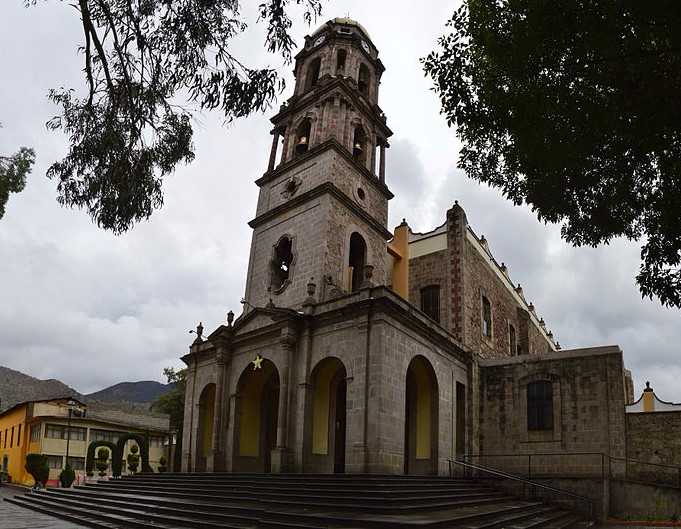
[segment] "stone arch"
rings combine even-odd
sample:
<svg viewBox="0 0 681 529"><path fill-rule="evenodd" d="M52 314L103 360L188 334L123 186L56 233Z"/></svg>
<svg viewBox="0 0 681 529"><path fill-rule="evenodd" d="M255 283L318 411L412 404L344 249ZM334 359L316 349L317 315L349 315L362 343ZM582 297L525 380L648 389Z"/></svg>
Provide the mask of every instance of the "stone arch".
<svg viewBox="0 0 681 529"><path fill-rule="evenodd" d="M368 246L365 238L359 231L353 231L350 236L348 246L348 258L347 265L349 269L349 284L351 292L360 289L364 278L364 268L368 263Z"/></svg>
<svg viewBox="0 0 681 529"><path fill-rule="evenodd" d="M201 472L207 470L207 460L212 454L213 429L215 408L216 386L214 383L209 383L204 386L199 398L199 412L197 432L195 470Z"/></svg>
<svg viewBox="0 0 681 529"><path fill-rule="evenodd" d="M305 85L304 87L305 91L309 90L318 84L318 83L321 76L322 58L320 54L310 60L306 65L305 76Z"/></svg>
<svg viewBox="0 0 681 529"><path fill-rule="evenodd" d="M101 440L91 441L88 447L86 457L86 473L90 474L90 473L94 472L95 464L95 450L100 447L104 447L108 448L111 454L112 466L112 474L114 478L120 477L121 473L121 457L118 452L118 446L112 442Z"/></svg>
<svg viewBox="0 0 681 529"><path fill-rule="evenodd" d="M278 417L279 389L280 380L278 370L272 361L258 356L255 361L249 363L242 372L237 384L233 464L235 471L254 472L271 472L271 451L275 449Z"/></svg>
<svg viewBox="0 0 681 529"><path fill-rule="evenodd" d="M310 375L311 391L310 407L306 415L309 419L308 436L308 469L313 472L325 472L344 473L346 456L347 394L347 371L343 362L338 357L330 356L320 360L315 366Z"/></svg>
<svg viewBox="0 0 681 529"><path fill-rule="evenodd" d="M435 371L430 361L422 355L416 355L410 362L405 375L406 388L405 395L405 427L404 450L404 468L405 474L437 474L438 467L439 411L439 388Z"/></svg>
<svg viewBox="0 0 681 529"><path fill-rule="evenodd" d="M127 441L132 440L136 442L140 449L141 471L147 473L153 473L153 469L149 466L149 445L147 437L134 433L126 433L119 438L117 442L118 454L118 461L119 469L122 468L123 462L122 458ZM112 463L112 468L116 464Z"/></svg>

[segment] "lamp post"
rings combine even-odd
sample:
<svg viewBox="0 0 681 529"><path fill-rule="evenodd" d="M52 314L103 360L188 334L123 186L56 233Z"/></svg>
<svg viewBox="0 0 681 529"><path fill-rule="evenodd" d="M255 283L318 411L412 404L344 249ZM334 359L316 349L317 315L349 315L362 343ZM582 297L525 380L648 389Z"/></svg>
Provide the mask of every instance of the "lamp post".
<svg viewBox="0 0 681 529"><path fill-rule="evenodd" d="M71 421L73 414L77 417L84 417L85 411L79 407L79 403L73 399L69 399L67 402L68 411L67 434L67 438L66 455L64 469L69 465L68 458L69 460L70 441L71 425Z"/></svg>

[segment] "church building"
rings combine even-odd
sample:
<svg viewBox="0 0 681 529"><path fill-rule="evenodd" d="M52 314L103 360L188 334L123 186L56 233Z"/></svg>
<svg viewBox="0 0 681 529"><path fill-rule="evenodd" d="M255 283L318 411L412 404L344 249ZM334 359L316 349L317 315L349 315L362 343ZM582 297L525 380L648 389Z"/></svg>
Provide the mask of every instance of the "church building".
<svg viewBox="0 0 681 529"><path fill-rule="evenodd" d="M521 286L513 283L507 265L496 260L485 237L474 232L461 205L454 203L442 225L427 233L413 233L406 221L391 231L388 227L388 203L392 196L385 163L392 132L379 105L379 89L384 67L375 44L359 22L336 17L310 35L295 59L295 91L272 119L272 146L267 170L256 182L260 190L255 216L249 224L253 231L243 313L205 335L201 325L184 361L188 367L183 437L182 471L422 474L448 474L451 461L467 454L597 452L625 458L625 405L633 401L631 379L618 346L563 350Z"/></svg>

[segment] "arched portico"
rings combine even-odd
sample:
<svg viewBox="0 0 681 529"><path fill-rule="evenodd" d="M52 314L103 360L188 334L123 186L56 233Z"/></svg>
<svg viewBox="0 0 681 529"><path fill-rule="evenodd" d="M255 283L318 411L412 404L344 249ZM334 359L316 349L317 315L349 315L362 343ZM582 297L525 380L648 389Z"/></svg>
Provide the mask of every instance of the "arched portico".
<svg viewBox="0 0 681 529"><path fill-rule="evenodd" d="M435 372L430 362L424 356L416 356L411 361L408 367L406 375L405 424L404 457L404 474L436 474L438 458L438 413L439 391Z"/></svg>
<svg viewBox="0 0 681 529"><path fill-rule="evenodd" d="M233 471L252 472L271 472L271 453L276 444L279 398L279 375L275 365L270 361L259 357L256 361L249 363L240 376L237 387L234 440Z"/></svg>
<svg viewBox="0 0 681 529"><path fill-rule="evenodd" d="M308 414L310 425L308 429L308 469L313 472L340 473L345 472L346 445L346 430L347 374L346 369L342 362L336 357L327 357L319 362L311 372L312 397Z"/></svg>
<svg viewBox="0 0 681 529"><path fill-rule="evenodd" d="M199 473L207 471L208 459L212 454L213 428L214 420L215 404L216 388L215 384L211 383L205 386L201 393L199 400L199 415L197 431L197 442L195 468Z"/></svg>

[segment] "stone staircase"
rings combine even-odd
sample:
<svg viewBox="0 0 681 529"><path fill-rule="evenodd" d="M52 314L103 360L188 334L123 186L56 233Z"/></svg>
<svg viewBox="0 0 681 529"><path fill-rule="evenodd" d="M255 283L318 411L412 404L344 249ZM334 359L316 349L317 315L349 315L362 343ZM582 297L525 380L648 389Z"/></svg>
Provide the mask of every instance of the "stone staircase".
<svg viewBox="0 0 681 529"><path fill-rule="evenodd" d="M149 474L93 483L71 489L52 489L29 492L4 500L23 507L62 518L78 524L95 528L176 529L183 528L212 529L223 528L246 529L257 528L272 529L381 528L544 529L587 528L590 524L574 513L539 501L518 500L475 480L432 477L358 475L318 475L192 474Z"/></svg>

